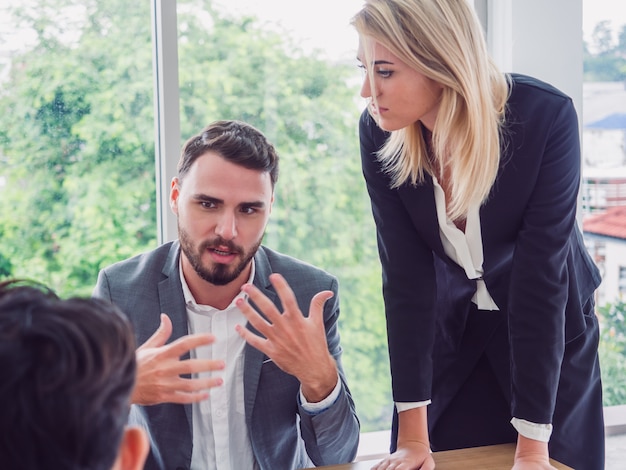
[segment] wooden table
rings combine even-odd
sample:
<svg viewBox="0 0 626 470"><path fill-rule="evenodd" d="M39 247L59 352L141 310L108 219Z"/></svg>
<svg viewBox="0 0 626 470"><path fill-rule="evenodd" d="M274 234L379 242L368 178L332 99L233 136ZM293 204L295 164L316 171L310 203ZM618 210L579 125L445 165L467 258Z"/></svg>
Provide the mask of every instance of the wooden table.
<svg viewBox="0 0 626 470"><path fill-rule="evenodd" d="M432 453L436 464L436 470L471 470L475 469L486 470L510 470L513 464L515 449L515 444L504 444L498 445L438 452ZM328 470L368 470L382 459L374 459L372 460L364 460L348 464L319 467ZM561 470L574 470L569 467L552 460L551 461L552 465Z"/></svg>

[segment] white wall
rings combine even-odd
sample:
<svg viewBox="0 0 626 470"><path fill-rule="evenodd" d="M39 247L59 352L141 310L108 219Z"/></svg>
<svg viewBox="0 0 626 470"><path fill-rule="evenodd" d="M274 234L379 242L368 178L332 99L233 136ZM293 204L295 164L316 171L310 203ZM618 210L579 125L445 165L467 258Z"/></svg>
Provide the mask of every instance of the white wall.
<svg viewBox="0 0 626 470"><path fill-rule="evenodd" d="M580 117L582 113L582 90L583 76L582 53L582 0L473 0L478 14L486 25L488 42L492 55L503 71L523 73L537 77L552 84L572 97Z"/></svg>
<svg viewBox="0 0 626 470"><path fill-rule="evenodd" d="M522 71L552 83L573 98L581 115L582 107L583 57L582 38L582 0L513 0L513 66L515 71Z"/></svg>

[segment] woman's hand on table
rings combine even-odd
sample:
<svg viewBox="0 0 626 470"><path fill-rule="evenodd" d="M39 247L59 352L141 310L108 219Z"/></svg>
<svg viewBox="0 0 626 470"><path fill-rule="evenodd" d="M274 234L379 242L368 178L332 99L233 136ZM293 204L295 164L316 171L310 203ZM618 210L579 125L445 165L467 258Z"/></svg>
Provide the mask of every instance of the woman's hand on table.
<svg viewBox="0 0 626 470"><path fill-rule="evenodd" d="M397 450L392 454L374 466L372 470L435 470L435 463L429 447L420 442L405 443L401 446L399 445Z"/></svg>
<svg viewBox="0 0 626 470"><path fill-rule="evenodd" d="M551 465L549 457L548 445L547 443L524 437L520 434L518 437L514 462L512 470L557 470L554 466Z"/></svg>
<svg viewBox="0 0 626 470"><path fill-rule="evenodd" d="M552 466L549 461L545 461L544 459L535 459L529 458L525 459L521 459L517 458L511 470L556 470L556 467Z"/></svg>

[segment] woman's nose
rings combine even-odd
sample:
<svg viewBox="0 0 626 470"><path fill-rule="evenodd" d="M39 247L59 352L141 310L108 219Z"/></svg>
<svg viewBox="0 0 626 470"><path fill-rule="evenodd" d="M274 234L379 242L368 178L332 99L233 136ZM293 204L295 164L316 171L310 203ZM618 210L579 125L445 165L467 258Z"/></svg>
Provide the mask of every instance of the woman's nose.
<svg viewBox="0 0 626 470"><path fill-rule="evenodd" d="M360 92L360 96L363 98L370 98L371 96L371 89L368 72L367 74L367 71L364 75L363 81Z"/></svg>

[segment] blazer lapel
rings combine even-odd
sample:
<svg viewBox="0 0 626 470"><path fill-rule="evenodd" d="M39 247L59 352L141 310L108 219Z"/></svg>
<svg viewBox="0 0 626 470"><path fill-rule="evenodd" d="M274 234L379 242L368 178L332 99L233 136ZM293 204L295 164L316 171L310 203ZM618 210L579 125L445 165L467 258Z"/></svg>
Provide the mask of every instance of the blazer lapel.
<svg viewBox="0 0 626 470"><path fill-rule="evenodd" d="M159 299L162 313L166 313L171 318L173 329L171 339L172 341L188 334L188 326L185 302L182 290L179 269L179 264L180 246L177 240L172 245L169 253L162 270L164 278L158 285ZM189 353L182 357L189 358Z"/></svg>
<svg viewBox="0 0 626 470"><path fill-rule="evenodd" d="M424 182L417 186L406 183L398 189L399 195L412 221L416 231L420 233L424 240L432 247L436 254L445 259L446 257L439 229L434 190L434 183L432 177L426 173ZM435 223L424 224L423 220L434 221Z"/></svg>
<svg viewBox="0 0 626 470"><path fill-rule="evenodd" d="M246 343L245 349L244 370L244 390L245 410L246 420L249 426L256 397L261 369L264 361L269 360L262 352ZM254 257L255 261L255 275L253 283L259 289L271 300L278 305L278 298L269 281L269 276L272 272L271 267L262 246L261 246ZM246 326L249 330L257 334L261 334L248 323Z"/></svg>
<svg viewBox="0 0 626 470"><path fill-rule="evenodd" d="M172 334L169 343L188 334L188 327L186 307L181 285L179 266L180 246L179 242L175 240L172 244L167 258L163 266L162 272L164 279L158 283L159 300L161 312L168 315L172 323ZM192 431L192 408L190 404L185 404L184 407L190 434ZM181 359L187 359L191 356L187 352Z"/></svg>

